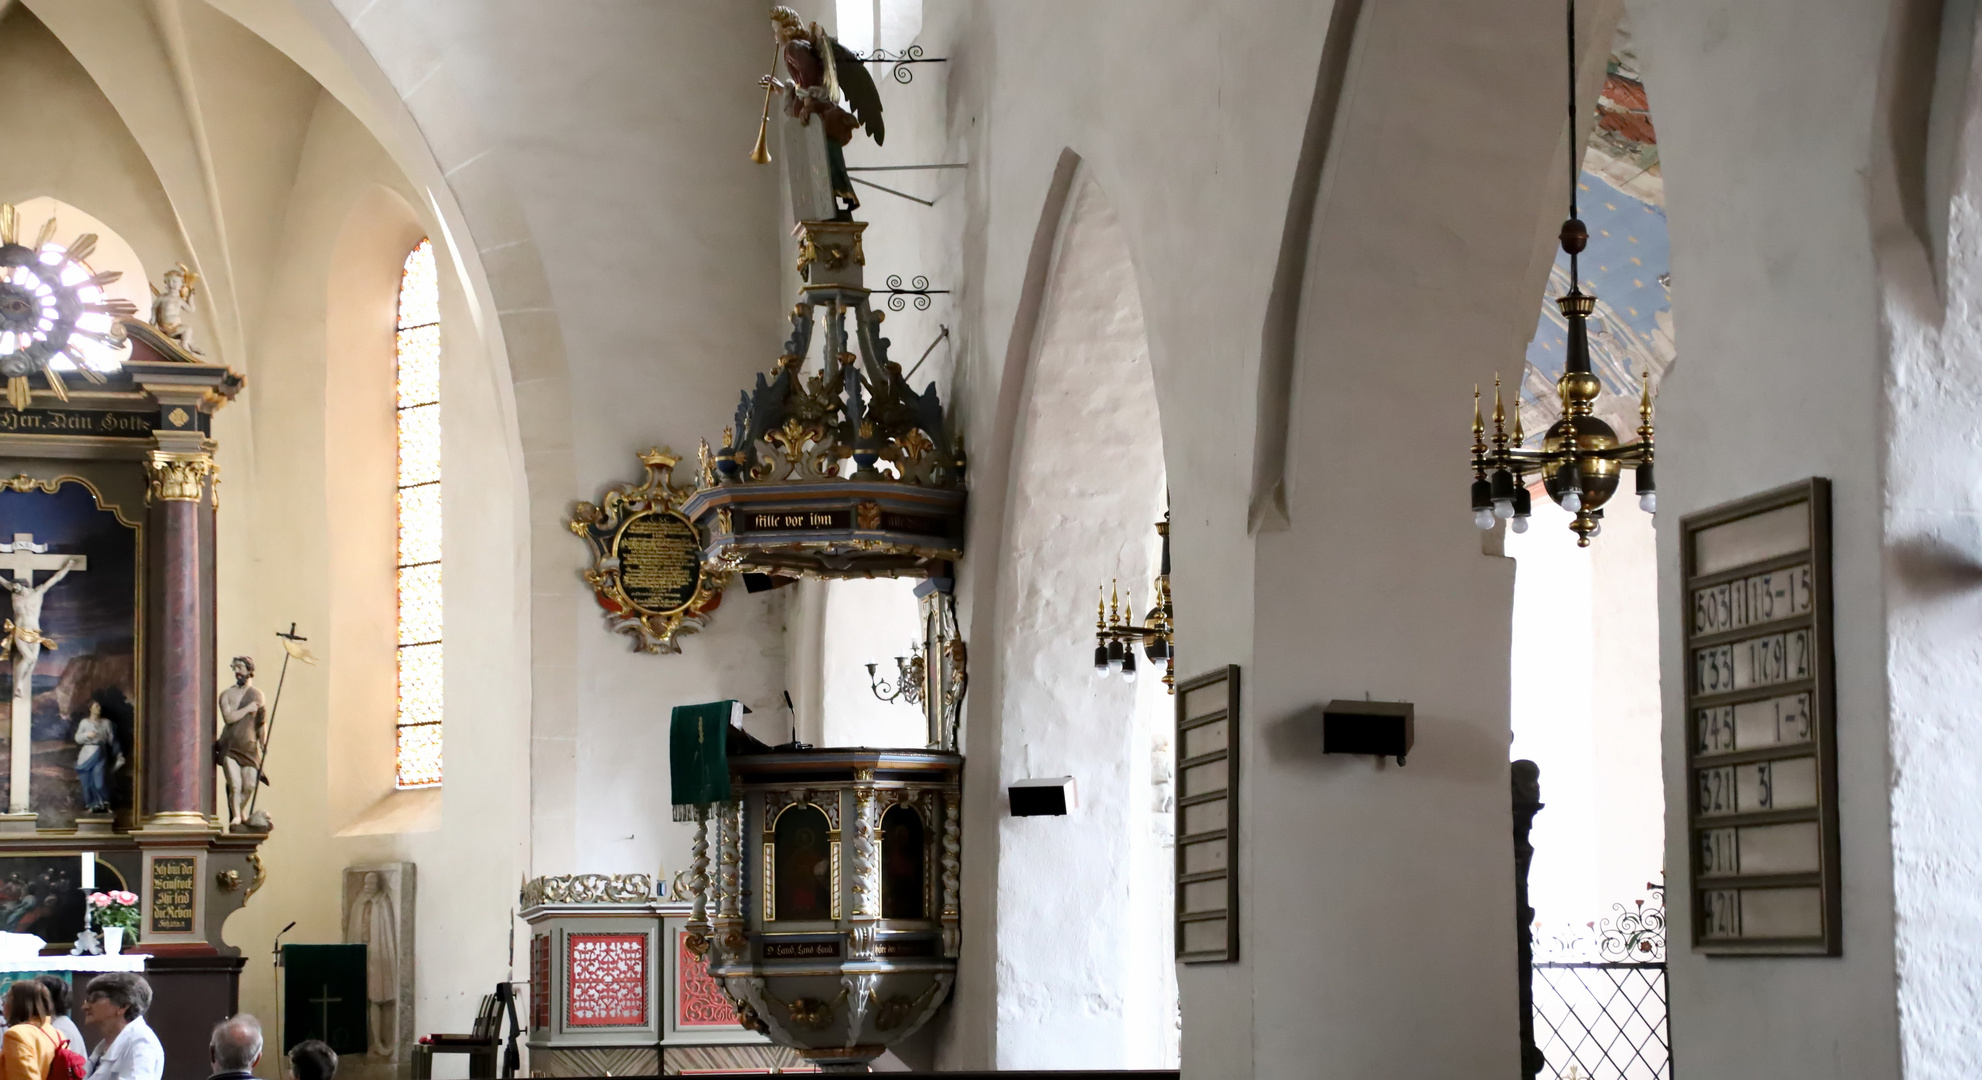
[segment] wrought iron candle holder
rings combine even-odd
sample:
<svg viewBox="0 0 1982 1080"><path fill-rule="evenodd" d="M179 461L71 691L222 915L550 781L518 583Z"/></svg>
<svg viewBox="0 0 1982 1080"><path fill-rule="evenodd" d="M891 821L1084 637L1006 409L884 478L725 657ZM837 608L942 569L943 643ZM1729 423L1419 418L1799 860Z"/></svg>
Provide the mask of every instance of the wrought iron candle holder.
<svg viewBox="0 0 1982 1080"><path fill-rule="evenodd" d="M918 704L922 701L926 672L926 664L919 644L912 644L910 656L896 656L897 675L892 685L878 676L876 663L870 662L865 665L870 678L870 688L878 700L891 703L899 700L908 704Z"/></svg>

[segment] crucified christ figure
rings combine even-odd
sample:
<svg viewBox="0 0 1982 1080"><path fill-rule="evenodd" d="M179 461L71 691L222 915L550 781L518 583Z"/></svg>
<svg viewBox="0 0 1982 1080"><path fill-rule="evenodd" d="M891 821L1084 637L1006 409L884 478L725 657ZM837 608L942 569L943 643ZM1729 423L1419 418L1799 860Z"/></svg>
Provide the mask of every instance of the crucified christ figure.
<svg viewBox="0 0 1982 1080"><path fill-rule="evenodd" d="M16 699L20 698L24 689L32 696L32 677L42 646L56 647L54 641L41 633L41 612L46 593L81 564L81 559L69 558L59 570L39 585L31 585L26 581L10 578L2 580L11 594L12 618L6 621L3 628L8 646L14 654L13 675Z"/></svg>

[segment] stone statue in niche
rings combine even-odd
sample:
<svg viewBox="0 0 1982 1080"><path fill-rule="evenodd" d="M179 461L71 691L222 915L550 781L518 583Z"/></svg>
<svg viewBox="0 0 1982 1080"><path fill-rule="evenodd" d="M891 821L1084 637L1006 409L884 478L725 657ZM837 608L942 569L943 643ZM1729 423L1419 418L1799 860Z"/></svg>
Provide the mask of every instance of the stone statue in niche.
<svg viewBox="0 0 1982 1080"><path fill-rule="evenodd" d="M80 747L75 768L85 812L91 814L110 814L112 809L109 787L109 775L113 768L121 769L126 763L125 753L117 740L114 724L103 713L101 701L92 697L85 716L77 722L74 740Z"/></svg>
<svg viewBox="0 0 1982 1080"><path fill-rule="evenodd" d="M160 334L172 340L188 353L195 353L189 319L196 309L193 299L200 276L181 263L166 271L163 276L164 288L153 286L154 297L151 322Z"/></svg>
<svg viewBox="0 0 1982 1080"><path fill-rule="evenodd" d="M230 826L266 829L265 816L257 812L254 821L248 821L247 808L258 784L267 782L261 768L267 709L264 694L251 683L256 668L251 656L236 656L230 664L236 683L220 692L218 706L223 727L214 747L215 760L224 773Z"/></svg>
<svg viewBox="0 0 1982 1080"><path fill-rule="evenodd" d="M366 944L366 989L370 1038L367 1057L378 1063L398 1061L412 1041L412 966L415 866L411 863L389 863L380 865L347 867L344 873L343 925L345 942Z"/></svg>

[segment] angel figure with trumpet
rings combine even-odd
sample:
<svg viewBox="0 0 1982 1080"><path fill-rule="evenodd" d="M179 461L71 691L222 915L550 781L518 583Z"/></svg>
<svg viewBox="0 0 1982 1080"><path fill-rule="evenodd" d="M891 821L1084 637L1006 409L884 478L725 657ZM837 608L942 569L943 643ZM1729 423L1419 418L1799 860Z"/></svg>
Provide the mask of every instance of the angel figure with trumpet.
<svg viewBox="0 0 1982 1080"><path fill-rule="evenodd" d="M771 11L776 43L772 73L759 78L767 93L757 143L750 157L761 164L771 160L767 145L773 97L781 92L785 99L779 122L798 220L851 220L852 211L860 206L847 171L843 150L857 129L864 129L878 146L886 136L879 91L860 57L825 32L817 23L806 25L792 9L780 6ZM780 78L775 69L781 64L788 78Z"/></svg>

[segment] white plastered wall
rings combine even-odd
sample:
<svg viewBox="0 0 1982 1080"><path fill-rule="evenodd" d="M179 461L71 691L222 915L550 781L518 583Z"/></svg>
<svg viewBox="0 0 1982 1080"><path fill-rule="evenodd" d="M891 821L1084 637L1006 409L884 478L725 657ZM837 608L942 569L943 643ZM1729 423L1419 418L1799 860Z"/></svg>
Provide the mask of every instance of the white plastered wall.
<svg viewBox="0 0 1982 1080"><path fill-rule="evenodd" d="M1425 411L1518 357L1547 265L1549 159L1559 149L1558 7L1515 2L1455 15L1449 5L1387 6L1357 37L1317 220L1293 238L1308 267L1298 291L1300 386L1269 403L1292 412L1293 530L1251 537L1246 532L1255 420L1266 406L1254 382L1264 317L1331 11L1284 3L1238 12L1181 2L1109 7L1003 2L926 8L921 44L948 63L948 159L972 162L929 230L948 239L947 269L962 285L957 398L973 442L972 551L960 575L976 665L966 745L975 761L998 751L1004 677L983 644L1007 640L986 551L1001 551L1020 484L1006 470L1042 312L1060 203L1071 195L1071 156L1110 194L1137 274L1150 344L1175 521L1174 567L1181 675L1238 662L1244 673L1240 961L1182 969L1184 1072L1193 1077L1312 1074L1440 1077L1514 1069L1514 938L1506 760L1507 627L1512 568L1484 556L1460 506L1447 444L1427 434ZM1002 1063L1000 888L1008 888L999 777L966 773L964 964L940 1055L951 1068ZM1406 770L1321 760L1314 752L1312 707L1364 692L1418 702L1420 746Z"/></svg>
<svg viewBox="0 0 1982 1080"><path fill-rule="evenodd" d="M1893 759L1888 748L1887 645L1879 614L1888 604L1882 519L1891 506L1880 467L1887 414L1880 395L1885 352L1871 182L1881 165L1881 70L1897 7L1877 1L1804 5L1687 2L1629 5L1648 92L1656 103L1671 239L1673 308L1684 313L1687 354L1666 378L1658 403L1660 510L1666 520L1816 475L1832 480L1838 787L1842 861L1843 954L1836 958L1708 958L1692 950L1690 903L1669 904L1669 964L1676 1074L1709 1077L1763 1075L1876 1079L1901 1075L1893 902ZM1659 530L1661 670L1669 674L1663 687L1668 865L1676 888L1688 879L1685 683L1677 528ZM1793 94L1770 95L1760 89L1795 84Z"/></svg>
<svg viewBox="0 0 1982 1080"><path fill-rule="evenodd" d="M1151 538L1164 498L1159 420L1139 288L1115 208L1092 176L1078 176L1062 221L1016 442L1007 547L998 553L1001 637L995 644L1001 704L995 753L973 756L976 782L1073 776L1080 805L1066 817L1013 817L998 807L997 1009L999 1068L1155 1068L1175 1063L1167 861L1155 807L1167 792L1153 784L1149 766L1154 740L1167 739L1169 697L1146 659L1136 685L1095 677L1092 666L1092 590L1106 578L1125 584L1136 622L1147 605L1157 549Z"/></svg>

